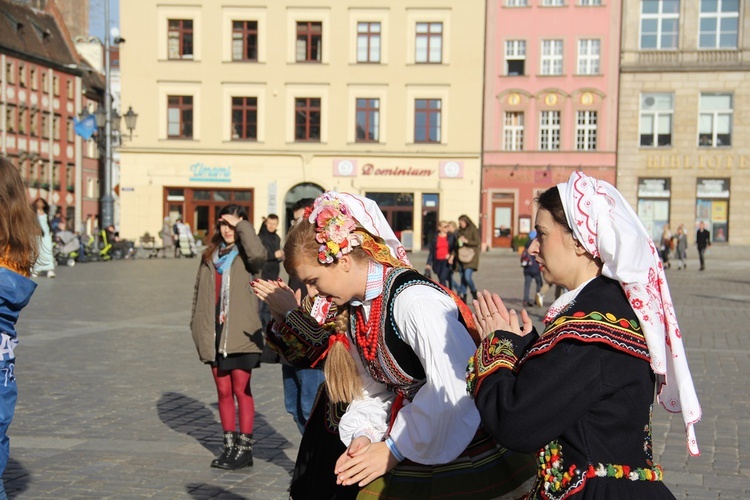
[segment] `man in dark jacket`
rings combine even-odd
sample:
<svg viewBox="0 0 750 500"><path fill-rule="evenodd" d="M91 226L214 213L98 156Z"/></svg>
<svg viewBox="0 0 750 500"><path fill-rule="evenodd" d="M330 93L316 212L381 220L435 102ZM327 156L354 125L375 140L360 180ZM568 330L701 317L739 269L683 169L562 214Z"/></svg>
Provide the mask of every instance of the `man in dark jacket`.
<svg viewBox="0 0 750 500"><path fill-rule="evenodd" d="M528 243L521 256L521 265L523 269L524 281L523 306L533 307L535 306L535 302L531 300L529 291L532 280L536 282L536 288L535 297L539 295L542 284L542 278L539 264L536 260L536 257L528 252ZM536 231L534 229L529 235L529 241L533 241L536 236Z"/></svg>
<svg viewBox="0 0 750 500"><path fill-rule="evenodd" d="M266 250L267 255L266 260L261 271L261 278L267 280L275 280L279 278L280 272L280 263L284 257L284 253L280 246L280 238L276 232L280 218L275 214L270 214L264 221L258 233L258 235ZM267 304L260 300L260 316L264 331L271 319L271 314Z"/></svg>
<svg viewBox="0 0 750 500"><path fill-rule="evenodd" d="M705 227L705 224L702 220L699 224L699 228L696 234L696 243L698 251L700 262L700 266L699 270L705 270L705 262L704 258L706 249L711 246L710 233Z"/></svg>

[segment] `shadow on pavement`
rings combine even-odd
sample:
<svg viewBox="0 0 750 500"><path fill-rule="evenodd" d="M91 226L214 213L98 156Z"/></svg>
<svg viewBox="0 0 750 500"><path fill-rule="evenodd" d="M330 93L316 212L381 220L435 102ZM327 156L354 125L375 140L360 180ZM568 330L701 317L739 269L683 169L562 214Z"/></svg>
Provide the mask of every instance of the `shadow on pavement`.
<svg viewBox="0 0 750 500"><path fill-rule="evenodd" d="M229 492L219 487L210 485L193 483L186 486L187 492L191 498L202 500L216 498L224 500L247 500L247 497L246 497Z"/></svg>
<svg viewBox="0 0 750 500"><path fill-rule="evenodd" d="M2 477L4 484L6 493L9 498L13 498L27 490L31 479L30 472L19 462L11 458L10 458Z"/></svg>

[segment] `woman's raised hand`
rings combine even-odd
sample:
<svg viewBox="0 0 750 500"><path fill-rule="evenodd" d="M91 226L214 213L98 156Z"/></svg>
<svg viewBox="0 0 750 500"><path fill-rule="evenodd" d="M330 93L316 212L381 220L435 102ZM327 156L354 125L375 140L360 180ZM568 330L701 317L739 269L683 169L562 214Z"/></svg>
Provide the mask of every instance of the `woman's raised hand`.
<svg viewBox="0 0 750 500"><path fill-rule="evenodd" d="M236 227L236 224L241 220L243 220L241 218L233 214L228 213L221 216L220 220L224 221L229 224L232 228Z"/></svg>
<svg viewBox="0 0 750 500"><path fill-rule="evenodd" d="M294 291L286 283L279 279L275 281L259 279L251 282L251 285L257 297L268 304L271 313L276 321L283 321L287 312L297 308L301 302L301 290Z"/></svg>
<svg viewBox="0 0 750 500"><path fill-rule="evenodd" d="M498 294L491 294L489 291L485 290L478 294L477 298L473 302L475 311L474 316L475 323L479 334L482 339L486 338L490 333L499 330L509 331L520 336L525 335L531 331L533 326L530 317L524 308L521 312L520 320L515 310L508 310L501 299Z"/></svg>

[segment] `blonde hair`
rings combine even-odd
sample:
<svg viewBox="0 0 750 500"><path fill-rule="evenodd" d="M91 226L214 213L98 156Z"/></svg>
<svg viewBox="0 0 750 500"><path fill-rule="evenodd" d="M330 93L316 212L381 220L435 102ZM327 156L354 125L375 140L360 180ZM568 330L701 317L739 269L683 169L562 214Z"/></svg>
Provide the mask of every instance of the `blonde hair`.
<svg viewBox="0 0 750 500"><path fill-rule="evenodd" d="M362 397L363 391L361 378L351 354L343 342L336 341L327 354L324 367L324 373L327 393L331 401L335 403L347 403ZM315 226L305 219L301 219L298 223L294 225L287 235L284 246L285 259L284 266L288 274L296 276L296 269L300 266L306 264L315 264L323 266L335 266L339 263L325 264L320 263L317 258L320 245L315 239ZM348 307L342 307L334 319L334 334L342 334L346 335L349 330L350 317ZM356 260L366 259L367 255L360 247L356 247L350 254Z"/></svg>

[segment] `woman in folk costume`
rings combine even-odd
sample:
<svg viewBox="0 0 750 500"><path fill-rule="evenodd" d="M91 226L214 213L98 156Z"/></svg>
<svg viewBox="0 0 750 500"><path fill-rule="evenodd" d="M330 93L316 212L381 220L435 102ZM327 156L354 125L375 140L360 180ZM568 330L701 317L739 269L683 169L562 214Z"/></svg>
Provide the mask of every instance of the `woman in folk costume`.
<svg viewBox="0 0 750 500"><path fill-rule="evenodd" d="M362 486L359 497L434 498L470 495L474 498L494 498L519 490L534 472L532 456L506 452L497 446L481 428L479 415L464 389L462 366L477 346L466 328L464 317L471 321L467 308L460 312L455 299L447 292L412 269L404 251L375 202L359 196L329 192L320 196L302 221L290 231L285 244L285 267L311 289L340 307L348 307L350 316L349 330L334 335L326 362L326 381L335 402L340 393L351 402L340 421L339 434L347 449L339 458L334 469L339 484Z"/></svg>
<svg viewBox="0 0 750 500"><path fill-rule="evenodd" d="M658 250L638 218L619 192L609 184L575 171L569 180L538 195L537 235L529 250L536 256L546 280L569 289L552 304L544 320L546 330L538 337L525 311L519 316L513 311L508 312L498 296L484 292L475 303L482 337L487 334L469 364L467 383L486 428L503 446L520 451L538 450L538 479L528 498L560 499L577 498L674 498L662 481L662 469L652 461L651 416L655 387L659 402L672 412L682 411L687 433L687 446L691 455L699 454L693 427L701 415Z"/></svg>
<svg viewBox="0 0 750 500"><path fill-rule="evenodd" d="M258 312L258 303L250 285L253 275L259 273L266 259L266 250L248 219L246 208L236 205L228 205L220 211L215 231L201 259L195 286L191 322L192 335L201 361L209 365L217 388L219 413L224 435L224 450L221 456L212 461L211 466L224 469L236 469L253 465L252 442L255 407L250 385L252 369L259 366L263 343L262 328ZM239 421L239 433L236 427L237 417Z"/></svg>

